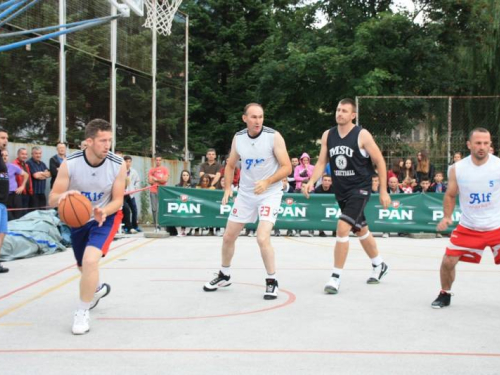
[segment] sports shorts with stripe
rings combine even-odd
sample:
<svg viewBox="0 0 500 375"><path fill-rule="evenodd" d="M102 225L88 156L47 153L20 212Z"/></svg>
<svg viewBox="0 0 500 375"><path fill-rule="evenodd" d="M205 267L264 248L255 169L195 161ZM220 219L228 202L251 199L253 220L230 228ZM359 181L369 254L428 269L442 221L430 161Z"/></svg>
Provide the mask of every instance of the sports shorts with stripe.
<svg viewBox="0 0 500 375"><path fill-rule="evenodd" d="M453 231L451 234L450 241L446 249L446 255L451 256L458 256L460 261L472 263L480 263L484 249L489 246L493 253L495 264L500 264L500 228L489 231L477 231L464 227L459 224Z"/></svg>
<svg viewBox="0 0 500 375"><path fill-rule="evenodd" d="M71 234L72 246L77 264L81 267L85 250L87 246L91 246L101 250L103 258L107 254L110 245L121 224L123 215L121 210L116 213L107 217L105 221L100 228L96 220L92 220L90 221L80 228L71 228Z"/></svg>
<svg viewBox="0 0 500 375"><path fill-rule="evenodd" d="M239 223L255 223L258 217L260 221L268 221L275 224L281 205L281 201L283 194L282 191L261 197L257 196L248 196L241 194L236 197L235 202L231 210L228 220Z"/></svg>
<svg viewBox="0 0 500 375"><path fill-rule="evenodd" d="M357 191L345 199L337 199L340 208L342 213L339 219L351 225L353 232L357 232L367 225L366 218L364 214L364 210L366 205L370 198L370 194L365 191Z"/></svg>

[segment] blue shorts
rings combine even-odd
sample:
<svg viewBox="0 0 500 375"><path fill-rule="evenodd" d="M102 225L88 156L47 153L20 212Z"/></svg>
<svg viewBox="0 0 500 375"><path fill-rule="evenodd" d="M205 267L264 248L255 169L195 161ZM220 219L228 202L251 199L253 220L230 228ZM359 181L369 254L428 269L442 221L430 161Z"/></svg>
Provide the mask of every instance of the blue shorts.
<svg viewBox="0 0 500 375"><path fill-rule="evenodd" d="M5 205L0 203L0 234L3 233L7 233L8 231L8 229L7 225L8 219L7 209Z"/></svg>
<svg viewBox="0 0 500 375"><path fill-rule="evenodd" d="M103 258L107 254L110 245L121 224L123 216L121 209L115 214L108 216L102 226L100 228L96 221L92 220L80 228L71 228L71 234L72 246L77 264L81 267L85 250L87 246L92 246L102 251Z"/></svg>

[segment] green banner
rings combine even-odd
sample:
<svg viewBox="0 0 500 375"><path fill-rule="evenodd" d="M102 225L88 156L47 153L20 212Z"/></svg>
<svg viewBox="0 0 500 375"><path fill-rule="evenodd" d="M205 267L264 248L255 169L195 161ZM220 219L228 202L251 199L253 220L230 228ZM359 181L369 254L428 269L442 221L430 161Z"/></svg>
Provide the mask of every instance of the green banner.
<svg viewBox="0 0 500 375"><path fill-rule="evenodd" d="M391 195L392 203L388 209L383 209L379 202L378 194L372 195L365 209L365 214L371 231L378 232L396 232L400 233L423 232L435 232L437 223L442 219L443 215L442 205L444 194L436 193L427 194L399 194ZM220 190L193 189L185 188L159 187L159 223L163 226L206 227L225 227L227 219L232 208L232 202L227 205L220 204L224 193ZM275 227L279 229L320 230L334 230L341 212L334 195L326 194L312 194L308 200L301 194L284 194L277 222ZM461 211L457 203L453 218L454 224L458 223ZM250 229L256 225L249 224ZM447 232L451 232L451 226Z"/></svg>

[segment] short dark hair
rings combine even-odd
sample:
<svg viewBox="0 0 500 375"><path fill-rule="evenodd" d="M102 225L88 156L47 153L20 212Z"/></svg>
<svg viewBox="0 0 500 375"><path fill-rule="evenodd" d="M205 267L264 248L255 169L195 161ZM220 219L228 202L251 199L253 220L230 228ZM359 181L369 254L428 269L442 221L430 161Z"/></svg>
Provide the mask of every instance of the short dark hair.
<svg viewBox="0 0 500 375"><path fill-rule="evenodd" d="M61 144L67 146L67 144L65 142L59 141L56 143L56 147Z"/></svg>
<svg viewBox="0 0 500 375"><path fill-rule="evenodd" d="M101 131L112 131L112 127L110 123L108 121L101 119L93 119L86 125L85 132L85 137L86 139L91 138L95 138L98 132Z"/></svg>
<svg viewBox="0 0 500 375"><path fill-rule="evenodd" d="M469 134L468 140L470 141L472 137L475 132L485 133L489 133L490 132L486 129L482 127L479 127L472 129Z"/></svg>
<svg viewBox="0 0 500 375"><path fill-rule="evenodd" d="M255 106L259 107L263 110L264 110L262 105L258 103L250 103L248 104L244 107L244 109L243 114L246 115L249 108L253 106Z"/></svg>
<svg viewBox="0 0 500 375"><path fill-rule="evenodd" d="M353 99L349 98L345 98L341 100L340 100L339 104L345 105L348 104L352 106L353 110L353 112L357 112L356 102Z"/></svg>
<svg viewBox="0 0 500 375"><path fill-rule="evenodd" d="M425 181L430 182L429 176L427 175L425 175L421 177L420 183Z"/></svg>
<svg viewBox="0 0 500 375"><path fill-rule="evenodd" d="M162 155L158 155L158 154L154 156L154 159L159 158L161 158L163 161L164 157L163 159Z"/></svg>
<svg viewBox="0 0 500 375"><path fill-rule="evenodd" d="M7 133L8 135L8 131L5 129L0 127L0 133L3 132Z"/></svg>
<svg viewBox="0 0 500 375"><path fill-rule="evenodd" d="M216 150L214 148L211 148L207 149L207 154L209 152L213 152L217 154Z"/></svg>
<svg viewBox="0 0 500 375"><path fill-rule="evenodd" d="M126 155L122 158L126 161L129 160L132 160L132 157L128 155Z"/></svg>
<svg viewBox="0 0 500 375"><path fill-rule="evenodd" d="M332 179L332 176L330 174L326 174L322 177L324 178L327 177L331 179Z"/></svg>

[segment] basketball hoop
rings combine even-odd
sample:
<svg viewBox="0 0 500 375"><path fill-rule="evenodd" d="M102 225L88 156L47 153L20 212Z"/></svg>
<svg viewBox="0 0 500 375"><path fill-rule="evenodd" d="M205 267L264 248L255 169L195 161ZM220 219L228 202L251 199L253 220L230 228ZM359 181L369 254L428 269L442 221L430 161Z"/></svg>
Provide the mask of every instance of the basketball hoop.
<svg viewBox="0 0 500 375"><path fill-rule="evenodd" d="M147 28L154 29L156 25L156 31L160 34L166 36L170 35L171 33L172 22L176 12L180 5L183 0L145 0L147 11L147 16L145 24L143 26Z"/></svg>

